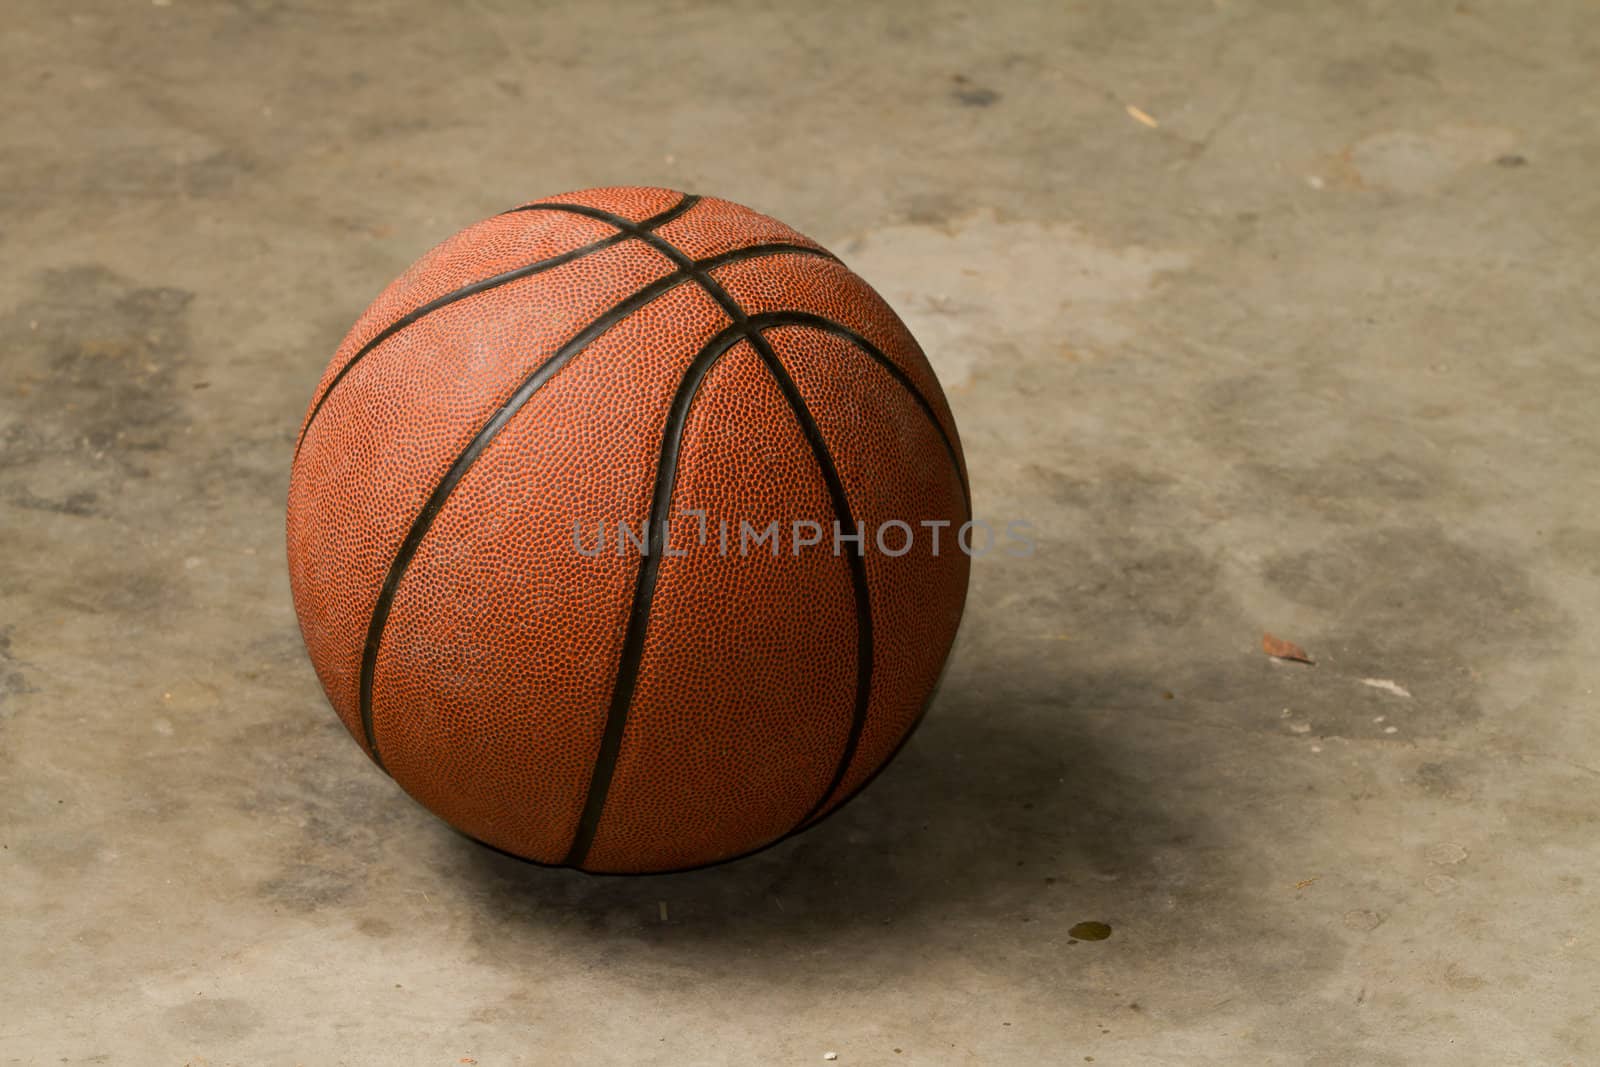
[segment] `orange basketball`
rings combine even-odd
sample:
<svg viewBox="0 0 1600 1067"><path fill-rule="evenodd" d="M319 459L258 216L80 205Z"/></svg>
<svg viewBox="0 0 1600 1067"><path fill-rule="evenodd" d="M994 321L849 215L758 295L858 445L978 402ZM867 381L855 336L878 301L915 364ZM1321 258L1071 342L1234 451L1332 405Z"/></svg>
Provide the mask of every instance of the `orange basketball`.
<svg viewBox="0 0 1600 1067"><path fill-rule="evenodd" d="M297 437L288 502L288 570L303 637L329 699L364 751L416 799L468 836L525 859L601 872L650 872L699 866L747 853L809 826L858 792L918 723L958 627L970 568L957 540L970 509L957 430L934 373L902 322L871 288L821 247L777 221L726 201L652 188L607 188L543 199L475 224L433 249L384 291L352 328L325 371Z"/></svg>

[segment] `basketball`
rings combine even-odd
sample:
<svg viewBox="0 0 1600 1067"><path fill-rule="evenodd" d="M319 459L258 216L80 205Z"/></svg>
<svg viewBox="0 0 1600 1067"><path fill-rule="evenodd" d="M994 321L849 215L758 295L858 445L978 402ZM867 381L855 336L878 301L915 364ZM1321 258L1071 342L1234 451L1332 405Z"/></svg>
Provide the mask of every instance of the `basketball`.
<svg viewBox="0 0 1600 1067"><path fill-rule="evenodd" d="M702 866L749 853L811 826L861 790L911 733L927 705L957 630L968 583L970 500L957 428L933 370L903 323L873 289L818 244L779 222L728 201L653 188L606 188L533 201L469 227L425 254L366 309L327 365L296 438L287 512L288 572L302 635L327 697L364 752L414 798L465 835L521 859L597 872L659 872Z"/></svg>

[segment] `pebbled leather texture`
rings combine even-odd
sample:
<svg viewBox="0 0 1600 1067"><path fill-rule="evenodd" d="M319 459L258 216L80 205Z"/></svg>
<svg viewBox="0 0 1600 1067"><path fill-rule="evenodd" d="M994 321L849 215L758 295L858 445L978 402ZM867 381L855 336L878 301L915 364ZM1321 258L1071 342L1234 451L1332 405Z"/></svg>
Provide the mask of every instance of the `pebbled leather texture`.
<svg viewBox="0 0 1600 1067"><path fill-rule="evenodd" d="M298 436L288 499L288 570L303 637L330 702L359 744L411 795L463 833L526 860L612 873L679 870L740 856L806 827L853 795L897 750L926 706L959 624L969 572L954 531L971 516L958 435L937 379L907 329L871 288L799 232L733 203L658 189L611 187L536 201L468 228L426 254L364 312L323 373ZM670 518L672 555L616 549L617 522L637 532ZM870 544L858 558L832 552L831 525L841 513L867 525ZM918 531L910 553L888 556L871 545L870 530L893 518ZM785 537L780 553L738 551L741 520L759 530L775 519ZM793 554L787 533L796 519L819 523L825 543ZM949 521L936 557L920 521ZM588 551L603 524L605 551L587 556L573 543L576 522ZM704 509L709 537L700 545L698 520L681 509Z"/></svg>

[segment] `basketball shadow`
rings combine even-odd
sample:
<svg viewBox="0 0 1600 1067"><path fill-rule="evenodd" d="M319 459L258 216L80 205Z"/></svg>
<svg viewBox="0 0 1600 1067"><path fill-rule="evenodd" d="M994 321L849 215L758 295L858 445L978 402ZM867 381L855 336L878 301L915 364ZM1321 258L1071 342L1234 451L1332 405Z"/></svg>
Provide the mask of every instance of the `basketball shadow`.
<svg viewBox="0 0 1600 1067"><path fill-rule="evenodd" d="M1126 707L1119 690L1142 702L1155 688L1146 679L1085 679L1082 694L999 703L985 695L1016 689L979 671L952 669L924 724L893 765L854 800L811 831L743 860L688 873L654 876L601 876L530 866L458 837L445 864L485 902L476 917L478 939L502 941L525 924L582 938L621 936L655 945L703 950L722 941L748 949L793 941L812 945L862 936L934 915L943 923L975 917L1043 923L1063 939L1072 922L1099 917L1072 905L1115 898L1133 905L1167 900L1171 857L1211 834L1205 816L1163 796L1150 752L1106 740L1105 707ZM1160 758L1182 759L1181 752L1165 751Z"/></svg>

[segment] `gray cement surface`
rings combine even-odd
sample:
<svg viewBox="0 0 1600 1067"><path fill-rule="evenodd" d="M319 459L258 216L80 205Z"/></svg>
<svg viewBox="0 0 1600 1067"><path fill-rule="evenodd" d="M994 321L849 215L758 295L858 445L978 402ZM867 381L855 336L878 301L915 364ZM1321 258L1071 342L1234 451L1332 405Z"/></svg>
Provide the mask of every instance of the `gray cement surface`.
<svg viewBox="0 0 1600 1067"><path fill-rule="evenodd" d="M1591 1064L1600 1062L1600 798L1600 541L1597 325L1600 14L1587 2L1246 3L581 5L15 0L0 38L0 1064L482 1064L920 1064ZM425 248L478 217L550 191L613 183L664 184L747 202L826 241L902 310L943 377L964 434L979 514L1032 519L1038 555L978 562L959 645L925 729L864 797L816 831L734 866L657 879L601 879L519 866L464 841L398 791L343 734L303 655L286 587L281 525L292 436L325 360L366 301ZM1264 630L1305 645L1314 667L1268 659ZM1111 926L1102 942L1071 936L1085 920Z"/></svg>

